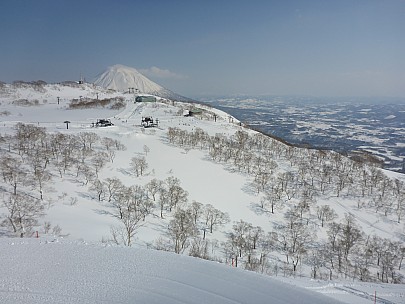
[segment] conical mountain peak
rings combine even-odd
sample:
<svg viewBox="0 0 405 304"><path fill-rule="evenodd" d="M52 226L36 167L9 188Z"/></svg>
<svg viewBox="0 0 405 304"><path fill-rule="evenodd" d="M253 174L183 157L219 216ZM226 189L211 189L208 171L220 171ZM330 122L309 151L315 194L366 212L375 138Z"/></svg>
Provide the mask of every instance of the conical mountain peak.
<svg viewBox="0 0 405 304"><path fill-rule="evenodd" d="M100 73L96 78L94 82L96 85L101 86L108 89L112 89L118 91L128 91L131 87L140 91L138 92L151 94L157 92L164 89L163 87L150 80L139 72L134 68L125 66L120 64L116 64L107 68L104 72Z"/></svg>
<svg viewBox="0 0 405 304"><path fill-rule="evenodd" d="M146 77L134 68L120 64L116 64L108 67L105 71L96 76L93 84L106 88L122 92L129 91L136 91L140 93L155 95L160 97L183 101L190 101L190 99L175 93L159 85Z"/></svg>

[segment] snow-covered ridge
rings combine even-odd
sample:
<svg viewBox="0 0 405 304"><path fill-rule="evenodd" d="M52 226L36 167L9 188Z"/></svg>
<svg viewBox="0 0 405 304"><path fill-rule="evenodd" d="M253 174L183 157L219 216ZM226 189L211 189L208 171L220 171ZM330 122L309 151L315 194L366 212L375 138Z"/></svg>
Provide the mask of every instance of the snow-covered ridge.
<svg viewBox="0 0 405 304"><path fill-rule="evenodd" d="M111 91L107 89L88 83L79 84L75 82L61 82L63 83L48 84L44 83L40 84L26 83L3 84L0 88L0 103L9 104L21 100L25 100L30 104L36 104L59 103L63 105L70 102L73 99L90 98L99 99L116 97L123 95L120 93ZM129 98L133 97L132 95L127 97Z"/></svg>
<svg viewBox="0 0 405 304"><path fill-rule="evenodd" d="M129 67L122 65L113 65L95 77L93 83L78 83L74 81L68 81L60 83L48 84L42 81L25 82L19 81L13 82L12 84L0 83L0 101L5 100L11 101L22 99L46 101L47 102L53 102L57 96L59 99L84 97L87 98L103 98L126 93L132 96L135 94L148 94L180 101L191 101L191 99L175 93L163 87L147 78L134 68Z"/></svg>

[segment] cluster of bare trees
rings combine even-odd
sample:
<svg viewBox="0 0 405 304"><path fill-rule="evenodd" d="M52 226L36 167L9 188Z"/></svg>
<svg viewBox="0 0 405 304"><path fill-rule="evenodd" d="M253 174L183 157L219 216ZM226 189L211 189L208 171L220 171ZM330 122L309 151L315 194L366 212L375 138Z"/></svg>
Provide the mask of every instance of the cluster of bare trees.
<svg viewBox="0 0 405 304"><path fill-rule="evenodd" d="M332 222L328 225L327 238L321 241L311 248L306 258L308 264L311 265L312 275L315 278L322 277L332 279L333 274L339 274L345 277L354 277L362 281L376 281L395 283L399 283L403 282L403 277L400 272L405 254L405 246L403 242L398 241L394 241L374 235L366 235L357 224L354 217L347 213L344 218L339 222Z"/></svg>
<svg viewBox="0 0 405 304"><path fill-rule="evenodd" d="M136 176L138 177L143 175L145 171L148 167L148 164L145 157L143 156L139 156L141 157L132 157L131 159L130 166L132 171L135 172Z"/></svg>
<svg viewBox="0 0 405 304"><path fill-rule="evenodd" d="M117 97L113 98L107 98L101 99L87 98L73 99L69 104L69 108L72 109L76 109L95 108L100 107L112 109L120 109L124 107L125 107L124 97Z"/></svg>
<svg viewBox="0 0 405 304"><path fill-rule="evenodd" d="M395 219L399 224L405 212L405 183L398 179L389 177L379 168L369 163L352 160L335 152L300 148L288 145L260 133L249 133L243 130L236 131L234 135L230 137L220 134L211 136L203 130L198 128L190 133L177 127L168 129L167 137L170 143L185 147L207 149L210 156L214 161L232 164L236 170L250 174L252 178L252 185L258 193L264 193L267 201L266 207L270 207L272 214L280 201L289 201L293 199L299 199L301 194L313 197L353 197L358 199L358 208L373 208L376 212ZM278 168L279 163L283 163L283 168Z"/></svg>
<svg viewBox="0 0 405 304"><path fill-rule="evenodd" d="M0 168L3 183L2 187L5 193L2 197L1 206L5 207L6 212L2 223L14 233L25 237L38 223L38 219L44 214L46 207L51 203L45 199L46 191L50 189L49 185L52 179L58 176L62 178L67 174L74 176L85 185L97 178L99 170L109 161L114 161L115 151L126 149L119 141L107 137L101 138L96 133L82 132L76 135L59 133L47 133L45 129L31 124L16 123L14 134L4 136L1 141Z"/></svg>
<svg viewBox="0 0 405 304"><path fill-rule="evenodd" d="M38 199L29 195L25 194L20 194L19 191L16 195L8 193L4 194L2 198L2 207L5 207L6 213L0 223L1 225L9 228L13 234L17 236L24 237L31 234L34 227L38 225L38 219L44 214L45 204Z"/></svg>
<svg viewBox="0 0 405 304"><path fill-rule="evenodd" d="M13 81L12 86L15 88L32 88L37 91L44 92L45 92L44 87L47 83L45 81L41 80L34 81L28 82L20 80L16 80L18 81Z"/></svg>
<svg viewBox="0 0 405 304"><path fill-rule="evenodd" d="M229 222L229 215L215 208L210 204L204 204L194 201L190 204L188 200L188 192L183 189L178 178L170 176L163 180L153 179L143 186L138 185L126 186L117 178L108 178L103 181L95 180L89 188L95 195L99 201L106 202L112 208L111 215L118 219L122 225L111 228L112 242L129 246L133 245L133 239L139 228L145 224L147 216L151 216L162 219L171 216L163 236L156 242L156 248L163 250L173 251L177 253L184 253L190 246L189 255L208 258L207 250L209 242L206 238L207 233L213 233L219 227Z"/></svg>
<svg viewBox="0 0 405 304"><path fill-rule="evenodd" d="M380 239L376 236L366 236L360 229L352 215L347 214L342 222L334 222L339 217L330 205L318 205L319 199L329 199L334 197L338 200L348 197L357 199L357 208L368 208L400 223L405 211L405 182L387 176L376 164L352 160L332 151L326 151L298 148L281 142L260 133L249 133L243 129L236 131L234 135L229 137L222 134L211 135L198 128L191 132L176 128L169 128L167 135L170 143L186 148L205 149L213 161L229 164L237 171L251 175L251 186L262 199L254 208L258 213L271 215L277 212L284 212L284 222L272 224L274 229L271 233L259 233L257 238L252 238L253 231L260 231L259 227L254 228L251 224L242 221L234 224L232 232L228 233L228 240L223 246L226 260L233 259L234 265L241 261L246 269L268 271L270 263L268 257L271 252L279 257L284 255L283 268L284 272L295 274L299 266L305 265L310 267L313 277L323 276L331 278L335 275L355 277L361 280L376 280L398 282L402 280L399 273L404 255L404 243L381 239L385 249L385 261L390 261L390 265L383 264L376 254L375 245L369 240ZM329 237L317 240L317 231L325 231Z"/></svg>
<svg viewBox="0 0 405 304"><path fill-rule="evenodd" d="M273 246L273 241L271 238L271 234L266 234L261 227L257 226L256 227L249 223L242 220L234 223L231 231L227 233L227 240L222 245L226 262L228 262L231 258L233 266L239 267L240 262L238 261L242 260L245 268L249 270L262 271L266 268L266 261L267 255Z"/></svg>
<svg viewBox="0 0 405 304"><path fill-rule="evenodd" d="M217 229L230 221L228 214L220 210L215 208L210 204L204 204L194 201L191 204L184 202L181 207L177 207L174 212L172 219L169 222L167 231L165 234L166 239L159 239L156 245L158 249L168 250L172 250L177 253L184 253L188 248L188 254L192 256L207 259L214 259L214 257L210 256L209 249L218 246L216 239L208 240L207 233L214 233Z"/></svg>
<svg viewBox="0 0 405 304"><path fill-rule="evenodd" d="M226 241L222 243L222 248L226 262L238 267L263 273L276 274L281 271L286 275L294 275L307 271L315 279L354 278L363 281L379 281L389 283L403 283L403 277L401 273L402 263L405 256L405 246L403 242L394 241L374 235L366 235L357 224L353 216L348 214L339 222L332 221L328 223L326 233L328 238L319 240L313 225L308 224L306 220L302 218L298 210L294 209L284 214L285 221L275 225L273 231L267 233L259 226L255 226L242 220L234 223L232 230L227 233Z"/></svg>
<svg viewBox="0 0 405 304"><path fill-rule="evenodd" d="M139 227L141 227L145 222L147 215L151 214L154 206L148 196L145 188L138 185L128 186L123 185L121 181L115 178L108 178L105 182L106 186L108 189L108 199L113 209L112 215L120 221L121 225L120 227L112 227L111 231L114 242L118 244L122 243L127 246L131 246L134 237Z"/></svg>
<svg viewBox="0 0 405 304"><path fill-rule="evenodd" d="M112 208L110 214L120 222L120 225L111 227L112 241L117 244L123 244L127 246L131 246L138 229L146 223L146 217L150 215L153 216L157 206L157 202L161 199L156 193L163 191L165 183L154 179L144 186L136 185L127 186L119 179L114 177L108 178L102 181L95 179L91 184L89 189L100 202L105 202ZM165 206L162 202L161 216L163 217L163 211Z"/></svg>
<svg viewBox="0 0 405 304"><path fill-rule="evenodd" d="M31 233L48 206L47 193L51 180L55 178L73 177L84 185L88 186L95 199L109 206L110 215L117 219L118 225L111 227L111 236L114 243L131 246L137 233L149 217L168 219L161 237L154 244L154 248L188 254L200 258L221 260L214 252L220 249L226 262L231 262L234 266L267 273L276 273L281 269L287 274L294 275L303 269L310 269L313 278L354 277L365 281L402 282L400 271L405 253L404 243L365 234L350 213L340 220L331 205L324 203L331 198L337 201L346 197L355 198L358 203L356 208L363 208L400 223L405 211L405 186L402 181L388 177L378 167L358 161L353 161L337 153L326 151L303 149L287 145L260 133L249 133L241 129L229 137L222 134L210 135L198 127L191 132L169 127L167 135L170 143L186 148L204 149L213 161L227 164L232 169L250 176L250 189L260 198L254 208L258 213L267 215L273 224L273 230L267 233L260 227L242 220L235 222L221 244L212 237L218 229L230 221L229 215L211 205L189 200L187 191L182 187L179 179L173 176L161 180L154 178L144 185L126 185L114 176L100 181L99 172L109 162L113 163L117 152L126 148L119 141L90 132L83 132L76 134L46 133L44 129L34 125L18 123L15 127L15 134L0 137L0 169L3 193L0 204L5 212L1 218L1 224L13 234L23 237ZM151 150L144 145L144 155L131 157L128 165L131 172L138 177L143 176L148 168L146 157ZM276 222L271 219L275 213L284 214L284 219ZM44 223L44 229L50 230L50 223Z"/></svg>

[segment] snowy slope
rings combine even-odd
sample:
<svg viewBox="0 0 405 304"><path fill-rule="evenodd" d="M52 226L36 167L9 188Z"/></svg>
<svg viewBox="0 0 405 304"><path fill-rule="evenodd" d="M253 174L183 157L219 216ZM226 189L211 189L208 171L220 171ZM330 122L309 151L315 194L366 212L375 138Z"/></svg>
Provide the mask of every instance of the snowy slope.
<svg viewBox="0 0 405 304"><path fill-rule="evenodd" d="M221 264L159 251L133 248L105 247L57 240L47 241L39 239L0 239L0 304L19 303L41 304L48 303L56 304L67 303L160 303L172 304L185 303L213 304L218 303L260 303L285 304L306 303L310 304L331 303L341 303L333 299L320 294L274 280L270 277L244 271Z"/></svg>
<svg viewBox="0 0 405 304"><path fill-rule="evenodd" d="M62 92L68 101L80 92L75 88L62 89L54 90L46 97L49 101L44 103L39 92L34 97L40 99L38 106L31 107L15 106L10 103L10 98L3 97L1 110L9 112L1 116L2 134L12 134L17 122L31 123L46 128L47 132L77 135L82 132L93 132L102 137L106 136L120 141L126 146L126 150L118 151L113 163L109 163L99 172L99 179L104 180L109 177L118 177L126 186L135 185L144 185L154 178L161 180L171 176L179 178L182 186L189 194L188 202L196 201L213 206L229 214L231 222L208 236L209 240L224 241L226 232L231 229L234 222L242 219L256 226L260 226L266 231L272 231L273 224L283 220L283 211L277 212L270 217L258 214L252 206L259 204L260 198L251 186L252 176L235 171L232 167L210 160L206 151L171 145L167 143L167 131L169 127L177 127L191 132L199 127L211 135L219 133L225 136L230 136L238 130L253 132L240 126L238 121L221 111L202 106L199 107L210 111L204 119L197 117L182 117L183 108L192 108L192 105L168 102L147 103L135 104L128 98L126 108L118 111L101 109L68 110L65 103L56 104L56 96ZM67 174L62 178L55 176L45 190L45 200L50 203L42 222L50 221L53 226L58 225L62 228L62 234L69 235L68 240L83 240L93 243L98 243L103 239L110 237L110 226L119 224L118 220L111 216L112 205L105 201L99 202L85 184L73 174ZM365 232L369 234L375 233L383 237L400 240L403 226L374 213L358 209L355 199L347 198L325 197L318 203L332 205L341 219L347 211L353 214ZM160 219L156 211L137 232L134 242L137 247L150 247L164 232L172 215L166 213L164 219ZM44 264L39 264L41 268L48 269L49 274L40 273L37 278L49 276L59 282L65 280L67 276L74 275L84 280L80 282L91 282L92 278L82 277L77 273L70 273L68 269L74 269L73 262L69 262L60 277ZM129 169L129 163L132 156L146 156L149 167L144 176L136 177ZM345 294L347 303L360 303L349 296L346 290L324 287L331 283L313 283L309 284L318 292L327 291L332 294ZM26 252L34 252L34 255L20 256L26 266L37 259L51 260L45 250L27 247ZM159 119L159 128L142 129L139 124L143 116L152 116ZM98 118L111 118L115 126L107 128L90 128L90 124ZM1 258L18 260L18 256L13 250L1 250ZM166 262L156 262L161 269L165 269L162 265L172 258L173 254L156 253ZM224 258L222 248L212 248L213 256ZM11 289L6 275L0 274L1 285ZM33 93L29 89L15 91L22 97ZM64 262L53 260L52 265L65 268ZM68 131L63 121L67 119L72 122ZM64 247L66 251L72 253L78 250L76 245L71 249ZM273 256L274 260L279 259L279 268L285 257ZM88 88L82 92L95 95L95 91ZM38 227L40 237L44 236L43 227ZM95 246L91 246L97 252L105 249ZM150 151L145 155L144 146L149 146ZM393 295L398 298L402 293L395 291ZM381 288L392 288L391 285L381 285ZM124 264L118 269L126 269L128 265ZM326 232L318 227L321 236ZM212 118L212 113L216 114L216 122ZM287 165L280 162L279 166L283 168ZM35 283L29 281L25 288ZM9 265L7 273L13 272ZM14 283L23 279L16 277ZM177 265L172 269L183 269ZM33 267L32 273L39 271ZM46 287L38 286L39 291ZM56 256L60 252L51 252ZM89 258L82 255L80 259ZM307 281L309 275L304 273ZM118 249L104 248L113 251ZM180 260L186 257L175 257ZM196 281L194 286L202 282ZM121 281L122 286L128 286ZM404 177L393 173L397 177ZM103 280L100 285L106 284Z"/></svg>
<svg viewBox="0 0 405 304"><path fill-rule="evenodd" d="M59 101L60 107L66 106L72 99L89 98L100 98L98 99L110 98L123 95L119 93L108 91L107 89L100 87L96 87L92 84L86 83L80 84L80 85L74 82L66 82L64 83L52 84L34 85L30 83L14 84L3 84L0 88L0 102L3 106L3 108L8 104L20 105L19 100L26 100L27 104L36 105L38 106L46 104L55 104ZM133 98L133 96L129 96L128 98Z"/></svg>
<svg viewBox="0 0 405 304"><path fill-rule="evenodd" d="M129 87L142 93L150 94L166 98L181 100L186 100L188 99L175 93L157 84L146 77L139 72L134 68L126 66L119 64L108 67L104 72L103 72L95 77L94 84L101 87L121 92L129 91Z"/></svg>

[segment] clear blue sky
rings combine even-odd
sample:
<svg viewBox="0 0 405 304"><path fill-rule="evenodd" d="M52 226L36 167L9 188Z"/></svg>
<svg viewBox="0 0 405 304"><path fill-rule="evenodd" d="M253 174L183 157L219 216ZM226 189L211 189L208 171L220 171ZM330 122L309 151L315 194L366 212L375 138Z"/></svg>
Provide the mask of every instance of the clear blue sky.
<svg viewBox="0 0 405 304"><path fill-rule="evenodd" d="M0 2L0 80L6 82L17 80L43 80L50 82L78 79L81 73L90 81L107 67L114 64L122 64L142 70L150 79L178 93L188 96L203 94L256 94L334 96L394 96L405 97L405 0L390 0L250 1L135 0L96 0L5 0Z"/></svg>

